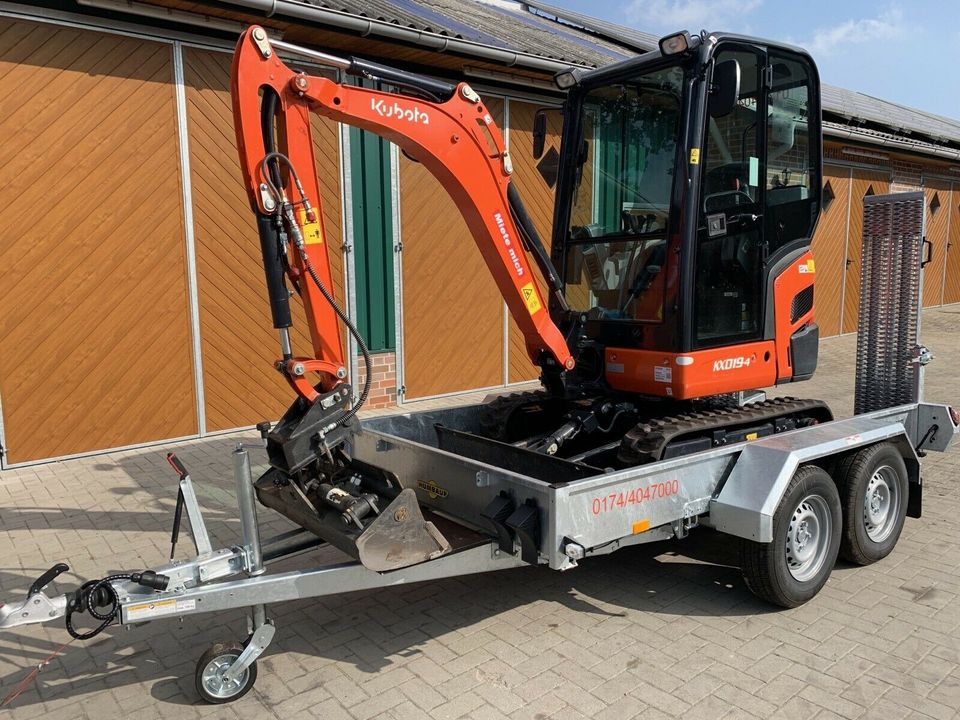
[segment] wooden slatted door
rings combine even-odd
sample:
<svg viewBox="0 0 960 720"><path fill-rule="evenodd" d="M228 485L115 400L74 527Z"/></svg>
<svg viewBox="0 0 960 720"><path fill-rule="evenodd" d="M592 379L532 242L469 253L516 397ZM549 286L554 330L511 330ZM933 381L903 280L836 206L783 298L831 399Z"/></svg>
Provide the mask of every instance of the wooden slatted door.
<svg viewBox="0 0 960 720"><path fill-rule="evenodd" d="M202 359L207 431L223 430L278 418L294 398L293 392L273 366L280 353L277 333L272 327L255 220L245 193L238 161L229 88L231 54L184 48L184 62L201 330ZM336 297L343 303L343 278L337 124L315 116L312 127L322 195L323 215ZM313 353L300 301L295 298L292 310L294 325L291 331L295 352L306 355Z"/></svg>
<svg viewBox="0 0 960 720"><path fill-rule="evenodd" d="M837 335L840 331L840 321L846 247L850 188L850 168L826 165L824 169L824 186L825 200L812 243L812 249L816 263L815 316L822 337Z"/></svg>
<svg viewBox="0 0 960 720"><path fill-rule="evenodd" d="M960 183L952 182L952 190L947 209L949 213L948 228L948 241L946 249L946 265L944 279L944 287L943 300L944 304L960 302Z"/></svg>
<svg viewBox="0 0 960 720"><path fill-rule="evenodd" d="M863 215L863 198L869 195L881 195L890 192L889 172L863 169L854 169L852 173L851 200L846 260L845 283L844 287L841 332L846 333L856 332L858 328L862 247Z"/></svg>
<svg viewBox="0 0 960 720"><path fill-rule="evenodd" d="M513 100L509 100L509 137L510 153L514 169L513 180L543 242L549 253L552 237L554 201L554 186L547 181L556 170L555 165L559 158L562 115L557 108L546 108L547 126L543 157L537 159L533 157L533 128L535 113L544 106ZM524 337L511 317L508 326L509 337L508 354L508 382L513 383L536 379L540 371L530 360L525 348ZM533 268L541 291L545 293L546 282L534 263Z"/></svg>
<svg viewBox="0 0 960 720"><path fill-rule="evenodd" d="M942 305L943 297L944 274L946 267L946 251L948 240L951 182L933 178L926 178L924 184L926 215L926 238L932 245L930 262L923 269L923 307Z"/></svg>
<svg viewBox="0 0 960 720"><path fill-rule="evenodd" d="M96 32L0 18L0 97L4 98L0 124L0 192L6 201L0 207L0 381L8 455L5 461L16 463L193 434L198 432L193 378L171 45Z"/></svg>
<svg viewBox="0 0 960 720"><path fill-rule="evenodd" d="M503 300L457 207L441 185L425 168L401 154L399 173L402 241L403 381L406 400L500 385L503 377ZM503 102L494 98L486 98L485 102L498 124L502 126Z"/></svg>

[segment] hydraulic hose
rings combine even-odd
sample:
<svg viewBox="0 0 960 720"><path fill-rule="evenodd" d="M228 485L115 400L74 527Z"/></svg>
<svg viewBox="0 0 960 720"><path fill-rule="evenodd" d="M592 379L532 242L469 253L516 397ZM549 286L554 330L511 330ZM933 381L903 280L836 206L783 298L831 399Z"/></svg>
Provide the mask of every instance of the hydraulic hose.
<svg viewBox="0 0 960 720"><path fill-rule="evenodd" d="M364 386L359 397L346 414L336 421L336 425L341 427L354 417L368 398L372 377L372 359L368 348L362 336L332 295L319 278L308 256L304 252L303 257L305 266L309 275L321 293L354 338L364 358L365 370Z"/></svg>

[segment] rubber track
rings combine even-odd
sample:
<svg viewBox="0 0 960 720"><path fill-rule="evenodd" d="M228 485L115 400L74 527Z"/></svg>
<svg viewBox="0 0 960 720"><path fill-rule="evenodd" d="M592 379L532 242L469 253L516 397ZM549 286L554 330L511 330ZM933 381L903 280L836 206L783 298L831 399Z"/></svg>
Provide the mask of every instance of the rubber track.
<svg viewBox="0 0 960 720"><path fill-rule="evenodd" d="M775 399L743 406L694 412L673 417L668 417L642 422L630 429L622 440L618 453L620 460L635 465L660 460L669 444L678 440L701 436L719 429L731 429L786 417L807 417L823 423L832 419L832 413L823 401L788 398Z"/></svg>
<svg viewBox="0 0 960 720"><path fill-rule="evenodd" d="M509 422L510 415L517 409L524 405L549 399L550 395L543 389L512 393L500 396L485 405L479 421L482 435L492 439L506 441L505 435Z"/></svg>

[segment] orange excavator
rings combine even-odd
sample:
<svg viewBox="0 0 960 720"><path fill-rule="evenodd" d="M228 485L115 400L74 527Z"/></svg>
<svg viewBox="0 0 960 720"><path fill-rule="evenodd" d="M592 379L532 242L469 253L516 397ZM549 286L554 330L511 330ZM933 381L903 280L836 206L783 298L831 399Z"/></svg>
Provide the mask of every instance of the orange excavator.
<svg viewBox="0 0 960 720"><path fill-rule="evenodd" d="M450 452L542 475L557 471L584 474L648 463L832 420L823 402L758 398L757 388L807 379L816 367L818 332L814 317L815 264L809 247L821 206L820 92L816 66L803 50L735 35L677 33L662 40L659 51L594 71L572 69L555 77L566 94L551 249L548 253L511 180L512 164L500 132L482 99L467 83L451 83L356 58L342 58L273 41L261 27L243 33L234 60L231 90L243 177L258 226L273 322L280 335L282 356L276 365L298 396L276 427L263 430L272 468L258 484L259 499L351 552L356 538L322 517L333 512L357 536L390 498L382 493L397 482L350 458L351 438L359 431L355 416L369 392L370 358L363 340L333 296L310 123L311 112L378 134L431 171L455 201L541 373L542 391L500 397L482 407L474 427L446 436ZM277 55L285 51L391 89L371 89L293 70ZM311 356L296 356L290 344L290 292L302 297L313 345ZM348 382L340 326L352 333L367 365L365 385L357 397ZM545 117L537 116L534 152L543 153ZM421 488L421 500L429 506L431 493Z"/></svg>

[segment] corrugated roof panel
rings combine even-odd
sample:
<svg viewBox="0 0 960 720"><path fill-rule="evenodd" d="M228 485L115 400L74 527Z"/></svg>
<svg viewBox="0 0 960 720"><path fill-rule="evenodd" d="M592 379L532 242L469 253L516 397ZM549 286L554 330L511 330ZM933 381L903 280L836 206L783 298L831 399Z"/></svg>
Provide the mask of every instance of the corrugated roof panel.
<svg viewBox="0 0 960 720"><path fill-rule="evenodd" d="M601 66L657 47L657 36L535 0L352 0L301 0L309 4L439 35L464 39L494 47L527 53L573 64ZM888 128L891 133L906 132L955 145L960 144L960 121L943 117L860 93L828 85L822 85L822 103L825 113L848 119L854 118Z"/></svg>
<svg viewBox="0 0 960 720"><path fill-rule="evenodd" d="M577 25L607 38L615 40L641 52L646 52L657 49L659 38L655 35L590 16L567 9L534 0L525 0L526 5L563 21Z"/></svg>
<svg viewBox="0 0 960 720"><path fill-rule="evenodd" d="M960 121L953 120L853 91L824 84L822 91L822 100L824 109L848 119L853 118L881 124L896 130L901 129L922 133L932 138L941 138L960 142Z"/></svg>

